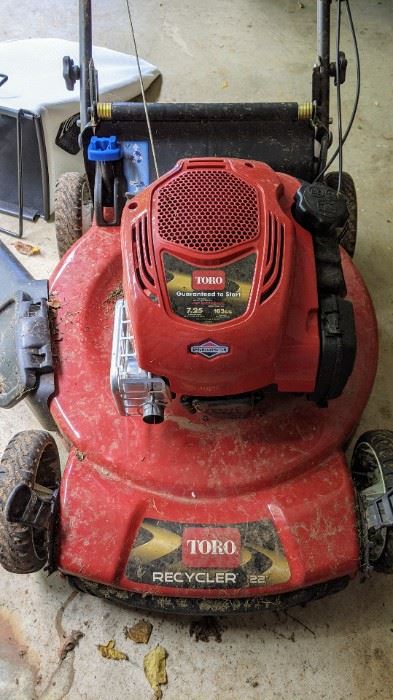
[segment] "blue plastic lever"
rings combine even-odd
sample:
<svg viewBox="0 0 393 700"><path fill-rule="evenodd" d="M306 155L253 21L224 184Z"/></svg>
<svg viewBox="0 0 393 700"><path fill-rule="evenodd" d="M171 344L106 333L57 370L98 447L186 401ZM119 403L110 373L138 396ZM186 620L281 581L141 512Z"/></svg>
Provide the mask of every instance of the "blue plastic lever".
<svg viewBox="0 0 393 700"><path fill-rule="evenodd" d="M116 136L102 137L93 136L88 147L88 159L91 161L102 162L115 161L121 159L121 147Z"/></svg>

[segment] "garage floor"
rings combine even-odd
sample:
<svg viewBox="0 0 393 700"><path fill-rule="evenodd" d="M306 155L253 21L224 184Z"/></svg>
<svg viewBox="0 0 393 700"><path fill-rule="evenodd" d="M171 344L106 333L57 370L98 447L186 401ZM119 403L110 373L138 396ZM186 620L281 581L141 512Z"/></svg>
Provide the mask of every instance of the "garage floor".
<svg viewBox="0 0 393 700"><path fill-rule="evenodd" d="M219 633L206 643L190 635L190 620L150 615L154 630L147 647L124 640L123 627L142 619L141 613L127 611L74 591L57 574L48 579L43 573L19 578L0 571L0 700L54 700L149 699L153 694L143 674L143 655L159 642L168 650L168 684L164 689L164 700L288 699L363 700L391 697L391 662L393 651L393 579L376 575L364 583L355 581L340 595L285 614L265 614L218 621ZM314 0L252 0L208 2L137 0L132 1L140 55L161 67L163 83L154 87L151 99L170 101L210 101L307 100L314 53ZM393 428L393 361L391 352L393 328L392 225L392 121L392 3L388 0L357 0L352 7L363 59L361 108L345 153L345 165L357 182L360 211L359 234L356 259L374 300L380 327L381 346L379 371L374 391L359 429ZM77 2L3 0L0 40L38 36L77 39ZM124 0L95 0L94 43L132 52ZM40 279L51 273L56 261L53 224L27 225L27 240L41 247L41 256L20 259ZM15 432L37 426L28 409L21 405L0 415L0 452ZM102 659L96 647L112 638L131 660L118 662ZM84 633L78 647L59 663L59 646L73 629ZM353 93L353 62L344 91L345 114L349 114ZM345 30L342 44L350 55L350 41Z"/></svg>

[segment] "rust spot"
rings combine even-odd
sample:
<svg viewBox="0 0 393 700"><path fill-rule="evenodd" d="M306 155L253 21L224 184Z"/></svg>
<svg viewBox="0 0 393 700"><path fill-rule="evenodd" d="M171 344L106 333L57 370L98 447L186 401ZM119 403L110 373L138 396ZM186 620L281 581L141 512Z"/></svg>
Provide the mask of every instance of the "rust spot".
<svg viewBox="0 0 393 700"><path fill-rule="evenodd" d="M32 661L30 651L16 623L12 618L10 613L3 610L0 613L0 676L2 680L2 687L5 693L4 697L12 698L17 685L19 692L23 692L25 697L35 697L35 687L39 684L40 680L38 669L38 664L36 660Z"/></svg>

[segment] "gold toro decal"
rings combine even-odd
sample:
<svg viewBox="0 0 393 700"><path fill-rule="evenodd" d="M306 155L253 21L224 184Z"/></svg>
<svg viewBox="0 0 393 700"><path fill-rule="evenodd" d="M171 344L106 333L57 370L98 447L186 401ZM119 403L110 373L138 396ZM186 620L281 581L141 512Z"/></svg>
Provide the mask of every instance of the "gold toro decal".
<svg viewBox="0 0 393 700"><path fill-rule="evenodd" d="M262 587L287 582L290 578L290 568L273 523L269 520L231 525L194 525L149 519L145 519L141 525L127 564L126 575L130 580L161 586L184 588L239 588Z"/></svg>
<svg viewBox="0 0 393 700"><path fill-rule="evenodd" d="M171 308L176 315L196 323L211 324L220 323L234 319L244 314L247 310L254 276L256 257L254 253L216 269L196 267L168 253L164 253L162 258L168 295Z"/></svg>

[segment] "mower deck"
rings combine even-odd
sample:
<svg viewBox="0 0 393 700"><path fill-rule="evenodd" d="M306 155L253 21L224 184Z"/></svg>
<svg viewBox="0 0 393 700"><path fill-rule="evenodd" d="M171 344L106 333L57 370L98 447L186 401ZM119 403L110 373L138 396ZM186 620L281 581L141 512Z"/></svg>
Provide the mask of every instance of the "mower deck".
<svg viewBox="0 0 393 700"><path fill-rule="evenodd" d="M50 286L56 309L57 388L49 408L59 428L72 445L61 486L58 568L66 574L141 595L199 599L229 599L271 596L355 574L361 565L354 490L343 449L358 423L373 384L377 357L377 329L372 305L364 283L349 257L343 251L343 265L349 299L355 299L356 331L360 339L354 371L342 396L321 410L303 396L267 394L254 414L242 420L208 418L189 412L173 401L162 425L148 426L140 418L120 417L110 390L109 376L114 304L121 295L122 263L118 228L105 229L93 226L69 251L52 275ZM214 544L217 533L229 543L224 551Z"/></svg>

